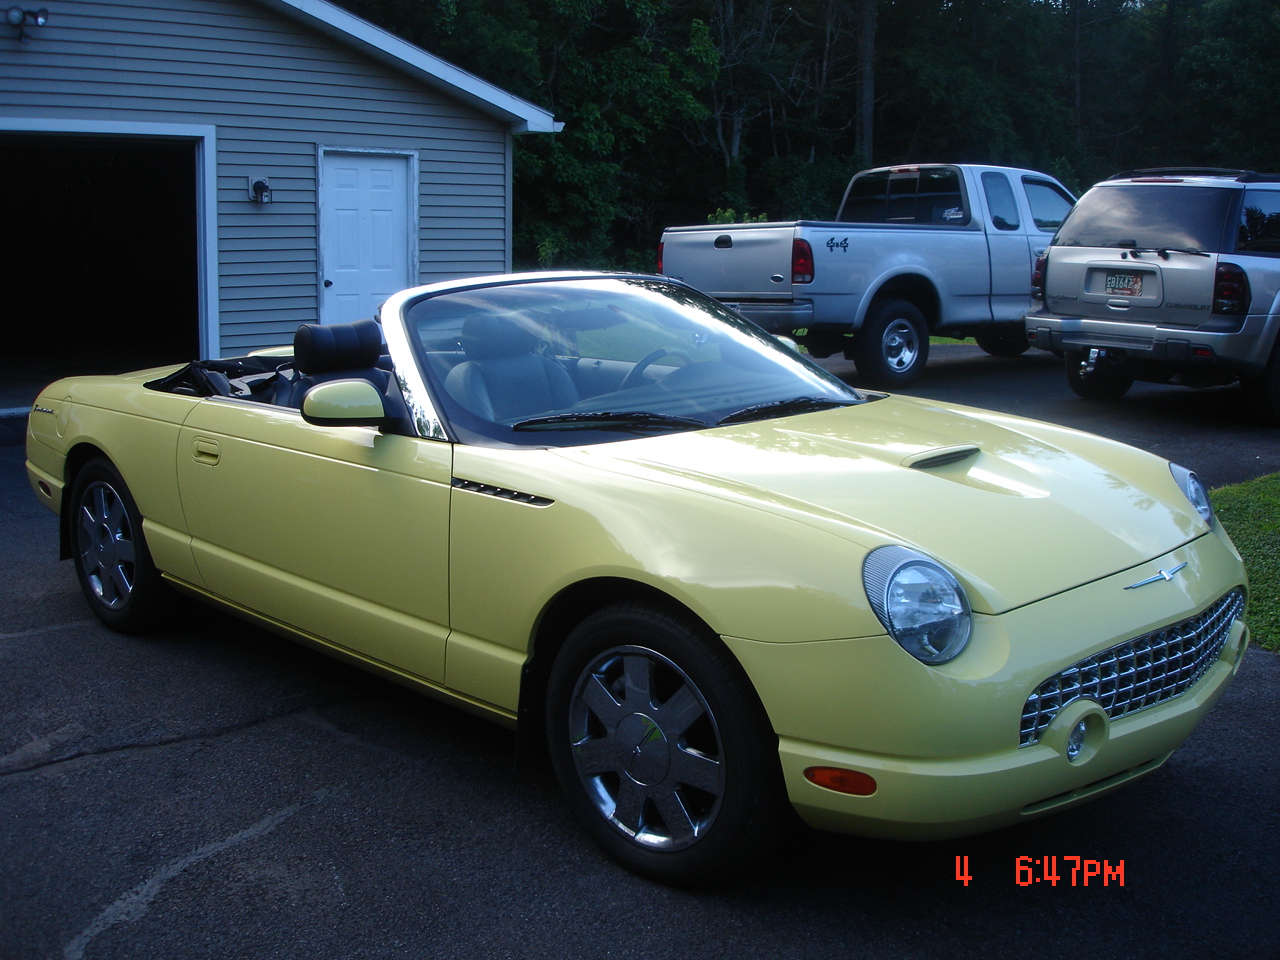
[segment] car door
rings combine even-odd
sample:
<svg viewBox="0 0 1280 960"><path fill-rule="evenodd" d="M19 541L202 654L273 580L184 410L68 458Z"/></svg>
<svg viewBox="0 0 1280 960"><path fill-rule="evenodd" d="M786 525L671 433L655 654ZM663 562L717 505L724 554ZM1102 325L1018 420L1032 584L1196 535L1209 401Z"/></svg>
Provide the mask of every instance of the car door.
<svg viewBox="0 0 1280 960"><path fill-rule="evenodd" d="M993 316L997 321L1021 319L1030 308L1030 281L1034 260L1031 254L1026 218L1020 209L1009 175L1002 171L985 171L980 175L987 212L986 227L991 264L991 301Z"/></svg>
<svg viewBox="0 0 1280 960"><path fill-rule="evenodd" d="M305 423L297 410L238 400L210 399L200 404L183 425L177 453L179 488L197 565L208 590L235 603L358 654L422 678L442 683L448 622L448 523L452 450L448 443L384 434L369 427L321 427Z"/></svg>

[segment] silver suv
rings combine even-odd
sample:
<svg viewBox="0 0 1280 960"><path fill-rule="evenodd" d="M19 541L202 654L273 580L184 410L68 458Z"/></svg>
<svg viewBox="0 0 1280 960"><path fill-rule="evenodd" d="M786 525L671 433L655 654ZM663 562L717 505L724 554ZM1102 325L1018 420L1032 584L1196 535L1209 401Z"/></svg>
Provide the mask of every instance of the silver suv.
<svg viewBox="0 0 1280 960"><path fill-rule="evenodd" d="M1280 175L1206 169L1162 169L1127 172L1095 185L1077 203L1034 268L1033 296L1043 307L1025 318L1030 344L1065 356L1068 383L1077 394L1088 399L1117 399L1137 380L1202 387L1241 382L1251 403L1268 419L1280 419L1280 367L1276 347L1280 316Z"/></svg>

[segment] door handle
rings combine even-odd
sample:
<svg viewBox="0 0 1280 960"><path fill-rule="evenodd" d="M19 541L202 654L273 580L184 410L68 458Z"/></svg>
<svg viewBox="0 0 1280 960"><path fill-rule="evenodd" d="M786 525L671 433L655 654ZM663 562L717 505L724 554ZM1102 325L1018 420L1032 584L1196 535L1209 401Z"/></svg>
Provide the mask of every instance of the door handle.
<svg viewBox="0 0 1280 960"><path fill-rule="evenodd" d="M192 455L196 462L209 465L215 465L219 462L220 452L219 444L214 440L203 438L196 438L192 444Z"/></svg>

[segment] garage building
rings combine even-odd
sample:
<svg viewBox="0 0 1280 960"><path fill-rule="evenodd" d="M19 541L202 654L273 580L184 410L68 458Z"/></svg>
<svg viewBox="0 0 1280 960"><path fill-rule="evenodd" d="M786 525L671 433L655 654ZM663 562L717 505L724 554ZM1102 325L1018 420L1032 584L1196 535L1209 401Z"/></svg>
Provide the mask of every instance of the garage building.
<svg viewBox="0 0 1280 960"><path fill-rule="evenodd" d="M205 356L226 356L287 342L300 321L340 322L368 316L387 294L413 284L511 269L512 136L560 129L550 113L454 66L323 0L49 0L48 9L11 8L0 28L0 172L9 188L0 248L7 283L0 304L0 410L19 385L77 372L105 372Z"/></svg>

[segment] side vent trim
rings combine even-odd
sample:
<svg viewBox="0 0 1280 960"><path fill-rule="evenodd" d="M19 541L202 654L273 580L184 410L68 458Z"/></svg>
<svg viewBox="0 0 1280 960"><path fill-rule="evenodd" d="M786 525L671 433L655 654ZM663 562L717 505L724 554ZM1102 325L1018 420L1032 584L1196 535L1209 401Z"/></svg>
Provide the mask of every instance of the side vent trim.
<svg viewBox="0 0 1280 960"><path fill-rule="evenodd" d="M454 488L537 507L544 507L555 503L553 499L470 480L454 477L450 482Z"/></svg>

